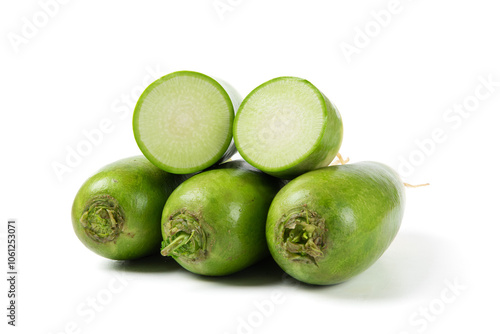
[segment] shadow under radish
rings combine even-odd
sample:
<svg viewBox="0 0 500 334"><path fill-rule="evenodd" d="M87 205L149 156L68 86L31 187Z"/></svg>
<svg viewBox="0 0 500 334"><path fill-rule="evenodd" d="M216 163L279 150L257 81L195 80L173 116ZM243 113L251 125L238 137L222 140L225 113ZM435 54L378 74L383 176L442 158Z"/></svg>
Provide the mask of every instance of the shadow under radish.
<svg viewBox="0 0 500 334"><path fill-rule="evenodd" d="M205 276L192 274L196 279L217 284L231 286L242 286L240 287L249 286L247 287L256 286L268 286L279 285L282 281L282 277L284 273L280 267L279 267L270 256L257 263L239 272L225 276Z"/></svg>
<svg viewBox="0 0 500 334"><path fill-rule="evenodd" d="M110 261L106 264L106 268L112 270L129 272L138 273L161 273L172 272L180 270L184 270L171 258L162 256L158 253L153 255L138 259L134 260L116 261Z"/></svg>
<svg viewBox="0 0 500 334"><path fill-rule="evenodd" d="M386 252L367 270L345 282L329 286L317 286L300 283L297 288L304 291L318 292L323 296L337 299L341 298L348 299L373 300L406 298L410 295L420 294L430 280L441 280L442 276L436 277L435 270L443 262L445 254L443 250L446 246L444 242L435 237L423 234L413 233L400 233Z"/></svg>

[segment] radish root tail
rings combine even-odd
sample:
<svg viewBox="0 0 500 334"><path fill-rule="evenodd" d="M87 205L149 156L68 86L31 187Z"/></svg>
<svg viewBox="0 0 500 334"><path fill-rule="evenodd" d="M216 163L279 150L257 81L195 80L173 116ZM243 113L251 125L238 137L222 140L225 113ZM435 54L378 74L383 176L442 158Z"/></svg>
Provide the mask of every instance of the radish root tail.
<svg viewBox="0 0 500 334"><path fill-rule="evenodd" d="M349 158L344 159L340 153L339 152L336 156L337 160L336 158L329 166L339 165L339 164L343 165L347 164L350 160Z"/></svg>
<svg viewBox="0 0 500 334"><path fill-rule="evenodd" d="M405 187L412 188L416 188L421 187L428 186L431 184L429 183L414 185L407 183L403 183Z"/></svg>

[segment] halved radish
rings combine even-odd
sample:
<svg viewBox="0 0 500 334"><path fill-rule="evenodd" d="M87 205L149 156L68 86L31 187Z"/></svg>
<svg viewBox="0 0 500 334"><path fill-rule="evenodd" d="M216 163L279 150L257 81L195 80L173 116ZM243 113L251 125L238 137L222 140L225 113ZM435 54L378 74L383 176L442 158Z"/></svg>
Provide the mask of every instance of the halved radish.
<svg viewBox="0 0 500 334"><path fill-rule="evenodd" d="M339 149L342 141L343 131L341 116L337 109L316 87L306 80L294 77L280 77L271 80L254 89L243 101L236 115L233 131L235 143L238 151L244 159L255 167L271 175L284 178L292 178L310 170L326 166L333 160Z"/></svg>
<svg viewBox="0 0 500 334"><path fill-rule="evenodd" d="M170 173L185 174L196 172L211 166L217 162L229 159L236 151L232 138L232 127L235 113L241 100L236 92L228 85L198 72L184 71L178 71L165 76L157 80L147 87L139 99L134 111L133 122L134 136L139 147L145 156L158 167Z"/></svg>

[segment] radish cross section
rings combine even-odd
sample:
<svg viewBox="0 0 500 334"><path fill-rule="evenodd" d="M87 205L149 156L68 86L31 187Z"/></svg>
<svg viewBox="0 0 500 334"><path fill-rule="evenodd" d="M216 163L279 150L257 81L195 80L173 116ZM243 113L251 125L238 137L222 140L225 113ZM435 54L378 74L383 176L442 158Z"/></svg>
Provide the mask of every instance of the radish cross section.
<svg viewBox="0 0 500 334"><path fill-rule="evenodd" d="M134 112L133 123L134 135L137 143L143 154L156 166L168 172L179 174L193 173L209 167L219 161L226 160L235 153L235 146L231 143L232 137L232 126L234 118L234 112L239 103L236 93L229 94L225 88L232 91L232 87L223 87L221 83L210 77L200 73L188 71L181 71L169 74L153 82L143 93L139 99Z"/></svg>
<svg viewBox="0 0 500 334"><path fill-rule="evenodd" d="M341 116L336 107L314 86L308 81L294 77L279 77L262 84L251 92L243 101L236 116L233 130L236 147L244 159L255 167L271 175L284 178L292 178L310 170L327 166L334 159L341 145L343 133Z"/></svg>

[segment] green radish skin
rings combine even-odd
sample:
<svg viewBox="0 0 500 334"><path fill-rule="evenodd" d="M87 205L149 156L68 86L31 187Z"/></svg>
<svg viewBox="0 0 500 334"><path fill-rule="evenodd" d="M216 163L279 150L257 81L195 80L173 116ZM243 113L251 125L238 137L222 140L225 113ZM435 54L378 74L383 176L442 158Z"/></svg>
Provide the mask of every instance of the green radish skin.
<svg viewBox="0 0 500 334"><path fill-rule="evenodd" d="M198 172L218 163L225 161L237 152L232 137L232 129L235 113L241 102L241 98L235 89L227 83L200 73L191 71L177 71L164 76L150 84L141 95L134 110L133 121L134 137L143 154L155 165L161 169L174 174L188 174Z"/></svg>
<svg viewBox="0 0 500 334"><path fill-rule="evenodd" d="M192 177L177 188L166 202L162 217L162 232L163 240L161 254L165 256L172 256L182 267L196 274L211 276L222 276L237 272L257 262L269 254L265 237L265 228L267 212L273 198L280 188L280 181L252 168L248 168L246 162L232 161L220 165L218 169L203 172Z"/></svg>
<svg viewBox="0 0 500 334"><path fill-rule="evenodd" d="M308 171L327 166L332 162L339 150L343 139L343 125L341 115L333 103L309 81L294 77L278 77L262 84L253 90L242 102L236 115L233 127L233 133L236 146L242 157L252 165L270 175L286 179L291 179ZM316 119L314 127L304 121L312 118ZM314 141L303 144L304 139L313 136ZM266 121L258 120L259 116L266 117ZM300 98L311 102L301 103ZM296 147L301 147L300 153ZM283 153L285 147L287 154Z"/></svg>
<svg viewBox="0 0 500 334"><path fill-rule="evenodd" d="M306 173L289 182L276 196L271 205L266 223L266 238L272 256L281 268L291 276L302 282L318 285L328 285L343 282L367 269L384 253L398 232L403 217L405 198L404 186L398 174L388 166L375 162L362 162L348 165L326 167Z"/></svg>
<svg viewBox="0 0 500 334"><path fill-rule="evenodd" d="M159 227L163 207L169 195L188 176L180 176L167 173L152 165L143 155L120 160L105 166L83 183L74 200L72 208L72 220L74 231L81 242L92 251L106 258L117 260L131 260L153 254L157 251L161 243L161 231Z"/></svg>

